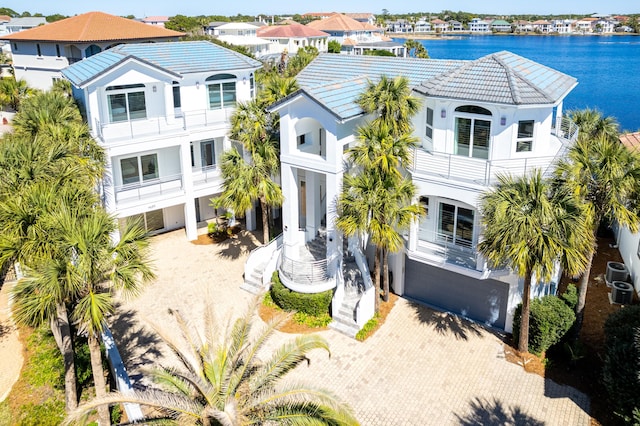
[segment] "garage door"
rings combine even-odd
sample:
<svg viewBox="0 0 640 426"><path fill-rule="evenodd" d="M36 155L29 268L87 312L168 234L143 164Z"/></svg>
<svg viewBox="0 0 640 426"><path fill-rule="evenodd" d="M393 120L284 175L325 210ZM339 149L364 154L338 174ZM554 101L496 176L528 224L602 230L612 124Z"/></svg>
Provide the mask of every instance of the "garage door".
<svg viewBox="0 0 640 426"><path fill-rule="evenodd" d="M437 308L458 314L483 324L504 330L508 297L508 284L494 280L479 280L439 268L428 265L406 258L404 295L412 299L429 304Z"/></svg>

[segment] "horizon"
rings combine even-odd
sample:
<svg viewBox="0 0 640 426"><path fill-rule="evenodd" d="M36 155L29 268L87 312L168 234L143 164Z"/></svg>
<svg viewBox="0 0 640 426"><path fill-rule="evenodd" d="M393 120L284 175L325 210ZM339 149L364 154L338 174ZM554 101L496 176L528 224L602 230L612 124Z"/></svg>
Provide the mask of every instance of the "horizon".
<svg viewBox="0 0 640 426"><path fill-rule="evenodd" d="M632 11L632 7L627 0L611 0L605 5L594 0L574 0L559 2L548 0L540 0L535 5L515 4L507 6L490 1L481 5L469 0L458 0L450 1L448 6L438 11L430 10L425 5L418 11L415 3L404 0L390 5L380 0L351 2L349 10L345 10L343 2L335 0L326 0L321 8L311 3L299 3L294 6L284 0L276 0L268 7L272 10L266 10L264 3L253 0L246 1L241 4L226 4L214 6L200 4L180 4L167 0L142 0L135 2L120 0L113 0L107 4L92 0L81 2L71 2L59 3L40 0L4 1L3 6L13 10L19 14L26 12L33 14L40 13L46 16L56 14L72 16L93 11L99 11L120 16L132 15L139 19L148 16L173 16L177 15L194 16L235 16L239 14L253 16L286 16L313 12L372 13L377 16L382 14L383 9L387 9L390 15L415 14L438 14L445 10L482 15L504 16L513 15L565 15L588 16L596 13L608 15L629 14L636 14L640 11ZM288 10L297 8L301 10Z"/></svg>

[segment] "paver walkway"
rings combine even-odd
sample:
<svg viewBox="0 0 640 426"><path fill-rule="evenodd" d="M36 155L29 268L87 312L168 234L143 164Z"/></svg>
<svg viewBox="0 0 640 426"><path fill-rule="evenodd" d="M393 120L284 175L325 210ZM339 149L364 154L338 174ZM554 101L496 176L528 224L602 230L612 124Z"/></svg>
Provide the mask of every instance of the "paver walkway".
<svg viewBox="0 0 640 426"><path fill-rule="evenodd" d="M11 318L9 298L11 289L16 282L6 282L1 286L0 293L0 402L6 399L12 387L18 379L23 364L22 345L20 341L17 329Z"/></svg>
<svg viewBox="0 0 640 426"><path fill-rule="evenodd" d="M320 351L310 354L310 364L299 367L287 379L308 381L329 389L350 403L363 425L468 425L472 424L589 425L589 400L585 395L570 387L558 385L537 375L527 373L520 367L505 361L500 338L481 327L400 299L380 330L366 342L360 343L331 330L320 332L330 342L331 357ZM163 325L172 324L167 309L178 309L197 326L202 325L202 316L207 301L214 303L218 319L224 320L243 311L252 296L238 288L242 281L243 265L248 252L242 248L241 239L229 240L227 244L198 246L187 242L182 230L153 238L158 280L139 297L124 303L114 325L114 332L133 379L139 379L139 367L164 358L161 347L141 318ZM294 337L279 333L274 344Z"/></svg>

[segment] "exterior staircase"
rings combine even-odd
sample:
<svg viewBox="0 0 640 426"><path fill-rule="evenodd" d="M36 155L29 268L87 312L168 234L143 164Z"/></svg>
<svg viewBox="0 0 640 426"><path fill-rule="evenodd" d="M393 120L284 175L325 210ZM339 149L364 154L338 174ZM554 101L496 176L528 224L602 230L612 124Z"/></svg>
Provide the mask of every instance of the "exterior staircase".
<svg viewBox="0 0 640 426"><path fill-rule="evenodd" d="M342 268L342 273L344 280L344 297L340 306L337 312L333 312L333 321L330 325L330 327L350 337L354 338L360 329L356 322L356 308L365 289L365 286L362 274L355 261L355 258L348 253L345 246Z"/></svg>
<svg viewBox="0 0 640 426"><path fill-rule="evenodd" d="M244 282L240 286L240 288L250 293L254 294L258 294L264 291L264 287L262 283L262 278L263 272L267 266L267 262L263 262L250 270L248 274L246 272L244 278Z"/></svg>

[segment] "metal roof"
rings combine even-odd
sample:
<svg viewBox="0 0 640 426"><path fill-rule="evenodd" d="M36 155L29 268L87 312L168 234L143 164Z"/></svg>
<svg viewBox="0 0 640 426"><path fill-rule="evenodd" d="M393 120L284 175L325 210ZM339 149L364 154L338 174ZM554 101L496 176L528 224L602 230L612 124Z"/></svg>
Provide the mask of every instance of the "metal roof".
<svg viewBox="0 0 640 426"><path fill-rule="evenodd" d="M207 41L123 44L80 61L62 70L63 75L71 81L75 86L81 86L101 75L120 63L131 58L151 65L171 74L178 75L203 72L214 72L243 69L258 69L263 65L258 61Z"/></svg>
<svg viewBox="0 0 640 426"><path fill-rule="evenodd" d="M577 84L577 79L535 62L506 51L502 51L471 61L456 69L447 71L436 77L425 81L413 90L428 96L483 102L518 105L545 104L553 104L560 100Z"/></svg>

